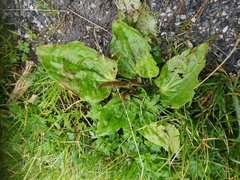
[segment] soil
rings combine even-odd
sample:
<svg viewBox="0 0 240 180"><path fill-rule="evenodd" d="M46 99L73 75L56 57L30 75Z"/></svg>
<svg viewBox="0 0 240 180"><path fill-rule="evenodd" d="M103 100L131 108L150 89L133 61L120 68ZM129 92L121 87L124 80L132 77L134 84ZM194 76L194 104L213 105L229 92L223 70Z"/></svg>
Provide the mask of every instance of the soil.
<svg viewBox="0 0 240 180"><path fill-rule="evenodd" d="M25 40L30 41L33 49L41 42L44 44L53 43L66 43L77 40L82 42L86 45L93 48L107 56L111 54L109 47L109 43L111 39L111 27L112 21L116 18L118 10L115 1L103 0L18 0L14 0L10 2L7 0L3 0L0 4L1 8L0 17L8 23L14 23L15 31ZM208 64L206 69L211 71L226 58L232 49L237 39L240 38L240 3L236 0L189 0L173 1L167 0L163 1L157 0L149 0L148 2L152 10L158 18L158 35L162 40L162 48L164 52L169 48L167 43L163 40L167 37L176 47L183 42L189 46L195 46L212 38L210 51L207 57ZM231 75L237 75L240 71L240 51L239 49L232 54L223 67ZM29 40L28 30L30 30L37 35L37 40Z"/></svg>

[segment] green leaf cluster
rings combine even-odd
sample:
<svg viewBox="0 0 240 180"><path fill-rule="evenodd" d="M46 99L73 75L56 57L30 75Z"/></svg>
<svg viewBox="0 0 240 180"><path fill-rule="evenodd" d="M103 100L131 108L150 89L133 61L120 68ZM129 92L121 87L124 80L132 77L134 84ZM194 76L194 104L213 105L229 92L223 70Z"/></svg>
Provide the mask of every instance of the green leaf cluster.
<svg viewBox="0 0 240 180"><path fill-rule="evenodd" d="M141 6L142 10L140 14L130 8L140 7L136 0L136 4L130 7L125 7L131 16L127 20L133 20L131 26L126 20L128 15L124 18L113 21L112 28L113 37L110 44L111 50L114 55L113 59L108 58L92 49L77 41L64 45L57 44L41 46L37 48L37 55L43 66L52 78L60 84L80 97L81 99L90 103L92 108L87 116L97 122L97 129L94 133L94 137L106 136L110 136L122 129L133 126L135 133L139 133L151 143L162 147L167 151L175 153L179 150L180 145L178 129L174 125L161 121L158 122L158 117L166 106L175 109L180 108L194 97L194 89L198 83L198 75L205 65L205 57L208 50L208 44L204 43L192 49L189 49L167 61L164 66L160 69L158 65L161 60L159 49L156 45L149 44L148 37L156 34L155 29L156 23L149 20L152 16L146 13L150 10L144 2ZM123 7L121 3L120 1L119 7Z"/></svg>

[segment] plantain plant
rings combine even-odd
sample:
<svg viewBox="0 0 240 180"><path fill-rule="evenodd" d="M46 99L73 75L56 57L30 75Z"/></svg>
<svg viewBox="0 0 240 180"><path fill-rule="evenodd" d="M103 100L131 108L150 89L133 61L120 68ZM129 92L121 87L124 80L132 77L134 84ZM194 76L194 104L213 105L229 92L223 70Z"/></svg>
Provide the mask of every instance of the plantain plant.
<svg viewBox="0 0 240 180"><path fill-rule="evenodd" d="M79 96L81 100L89 102L92 107L87 116L97 122L97 129L95 133L95 137L106 136L114 133L129 126L129 119L134 129L148 141L163 148L167 151L174 153L178 151L180 146L179 131L175 125L158 118L164 108L179 109L192 99L194 95L194 89L198 83L198 75L205 66L205 57L208 51L208 44L204 43L194 48L190 48L178 55L170 59L160 68L157 62L160 62L151 53L153 52L149 40L150 32L156 33L150 25L151 29L144 28L140 31L131 25L137 22L129 23L129 18L124 17L114 21L112 25L112 32L113 36L110 44L111 50L114 55L113 58L109 58L86 46L81 42L75 41L64 45L58 44L38 46L36 53L38 58L49 75L58 83ZM137 18L142 23L146 20ZM141 17L145 17L142 13Z"/></svg>

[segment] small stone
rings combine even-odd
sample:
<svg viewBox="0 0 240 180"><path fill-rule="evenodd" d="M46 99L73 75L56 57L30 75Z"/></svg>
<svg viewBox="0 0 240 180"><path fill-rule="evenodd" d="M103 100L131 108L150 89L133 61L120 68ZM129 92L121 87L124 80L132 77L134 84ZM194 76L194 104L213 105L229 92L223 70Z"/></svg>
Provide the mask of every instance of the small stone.
<svg viewBox="0 0 240 180"><path fill-rule="evenodd" d="M97 6L93 3L91 5L92 10L93 8L94 10Z"/></svg>
<svg viewBox="0 0 240 180"><path fill-rule="evenodd" d="M240 67L240 59L238 60L236 65L238 66L236 67Z"/></svg>
<svg viewBox="0 0 240 180"><path fill-rule="evenodd" d="M23 4L24 7L28 7L26 6L28 5L26 1L24 1Z"/></svg>
<svg viewBox="0 0 240 180"><path fill-rule="evenodd" d="M88 31L93 27L90 26L86 26L87 31Z"/></svg>
<svg viewBox="0 0 240 180"><path fill-rule="evenodd" d="M167 35L167 33L166 32L162 32L161 35L162 36Z"/></svg>
<svg viewBox="0 0 240 180"><path fill-rule="evenodd" d="M188 40L187 39L187 44L189 48L193 48L193 44Z"/></svg>
<svg viewBox="0 0 240 180"><path fill-rule="evenodd" d="M188 17L184 14L182 15L180 15L180 19L183 20L184 20Z"/></svg>
<svg viewBox="0 0 240 180"><path fill-rule="evenodd" d="M228 29L228 26L225 26L222 31L224 33L226 33Z"/></svg>
<svg viewBox="0 0 240 180"><path fill-rule="evenodd" d="M34 8L33 4L32 6L31 4L29 7L30 10L33 10Z"/></svg>
<svg viewBox="0 0 240 180"><path fill-rule="evenodd" d="M26 39L30 38L29 37L27 33L24 35L25 40Z"/></svg>
<svg viewBox="0 0 240 180"><path fill-rule="evenodd" d="M196 22L196 18L191 18L191 20L194 24Z"/></svg>
<svg viewBox="0 0 240 180"><path fill-rule="evenodd" d="M181 23L182 22L177 22L176 21L175 26L179 26Z"/></svg>
<svg viewBox="0 0 240 180"><path fill-rule="evenodd" d="M169 8L171 7L167 7L166 13L169 13L173 11Z"/></svg>
<svg viewBox="0 0 240 180"><path fill-rule="evenodd" d="M152 3L151 6L153 9L156 5L156 3Z"/></svg>
<svg viewBox="0 0 240 180"><path fill-rule="evenodd" d="M226 16L227 14L225 10L222 12L222 16Z"/></svg>
<svg viewBox="0 0 240 180"><path fill-rule="evenodd" d="M164 12L160 14L161 17L165 17L166 16L166 12L165 14Z"/></svg>

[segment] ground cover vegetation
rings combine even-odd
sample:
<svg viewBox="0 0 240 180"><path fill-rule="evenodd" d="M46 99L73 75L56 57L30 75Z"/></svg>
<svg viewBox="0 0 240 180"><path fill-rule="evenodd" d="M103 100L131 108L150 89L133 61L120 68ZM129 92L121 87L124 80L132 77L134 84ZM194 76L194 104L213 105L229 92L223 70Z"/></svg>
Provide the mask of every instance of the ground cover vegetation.
<svg viewBox="0 0 240 180"><path fill-rule="evenodd" d="M240 132L239 77L230 78L226 73L215 73L200 85L198 79L204 79L205 73L198 78L200 71L205 67L205 57L208 52L210 41L193 48L184 47L184 51L173 54L182 50L176 48L167 52L174 55L166 63L159 54L164 53L158 49L160 40L156 38L156 23L146 4L126 7L119 4L119 18L113 22L111 46L113 57L109 58L84 45L80 42L74 42L64 45L54 45L40 46L35 50L41 64L30 65L26 62L26 67L34 67L34 71L25 71L19 75L16 62L25 61L29 55L29 43L21 41L14 41L18 38L9 25L1 23L1 44L0 48L1 58L1 111L0 115L1 141L1 178L6 179L237 179L240 175L239 160ZM148 23L148 28L143 25Z"/></svg>

